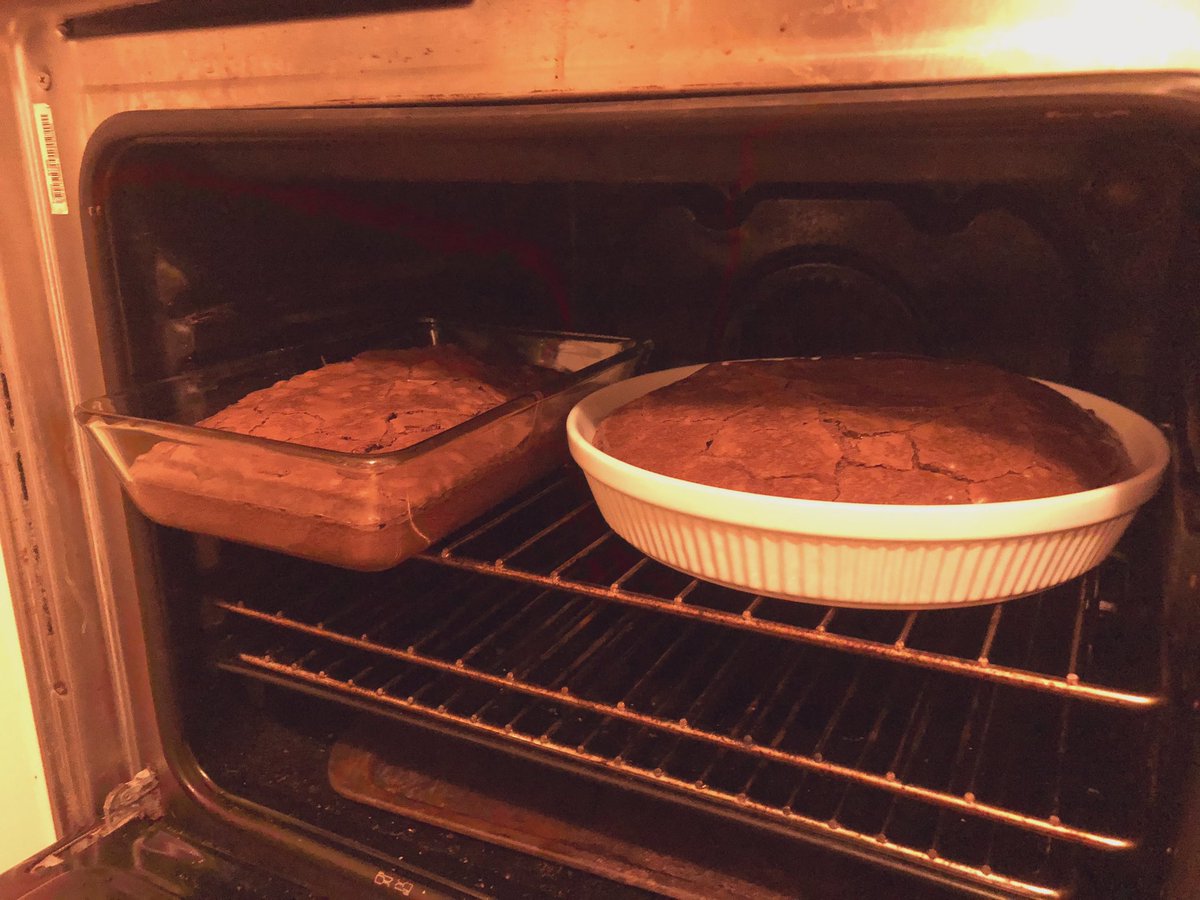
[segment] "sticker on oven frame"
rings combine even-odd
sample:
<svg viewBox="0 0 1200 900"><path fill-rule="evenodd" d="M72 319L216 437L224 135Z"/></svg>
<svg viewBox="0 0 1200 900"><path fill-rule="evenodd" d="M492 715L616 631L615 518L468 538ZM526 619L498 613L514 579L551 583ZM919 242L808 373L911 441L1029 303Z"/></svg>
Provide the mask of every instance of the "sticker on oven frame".
<svg viewBox="0 0 1200 900"><path fill-rule="evenodd" d="M69 211L67 195L51 107L48 103L34 103L33 108L36 125L37 137L40 150L50 210L53 215L68 215Z"/></svg>

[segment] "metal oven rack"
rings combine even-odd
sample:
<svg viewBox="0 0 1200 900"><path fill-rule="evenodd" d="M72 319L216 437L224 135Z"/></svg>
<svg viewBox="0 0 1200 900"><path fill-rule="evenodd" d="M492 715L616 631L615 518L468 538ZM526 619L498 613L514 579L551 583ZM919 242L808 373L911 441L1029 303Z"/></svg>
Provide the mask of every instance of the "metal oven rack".
<svg viewBox="0 0 1200 900"><path fill-rule="evenodd" d="M1112 596L1101 597L1098 577L1089 575L1071 587L1070 630L1059 629L1052 637L1065 652L1057 669L1008 666L994 652L1006 611L1028 609L1000 603L969 612L864 612L783 602L716 587L660 566L623 542L603 523L586 489L576 478L555 480L424 557L457 568L510 578L674 615L834 649L1052 693L1132 708L1152 706L1161 701L1156 666L1149 680L1128 687L1089 681L1081 678L1082 653L1104 607L1113 608ZM978 638L957 641L956 650L924 648L913 643L927 627ZM1118 556L1104 582L1107 589L1124 591L1127 574ZM521 521L522 514L539 526L532 534ZM977 624L962 628L968 619Z"/></svg>
<svg viewBox="0 0 1200 900"><path fill-rule="evenodd" d="M1071 586L1001 606L937 613L865 613L784 603L698 583L646 560L606 530L578 481L568 478L535 491L433 552L348 594L345 580L304 579L284 609L267 608L253 597L218 596L211 603L227 620L222 668L404 717L413 716L568 765L588 767L786 830L813 831L985 886L1027 896L1054 896L1069 888L1072 866L1080 852L1107 859L1133 853L1141 839L1161 716L1156 644L1138 620L1148 612L1133 596L1126 565L1118 558Z"/></svg>

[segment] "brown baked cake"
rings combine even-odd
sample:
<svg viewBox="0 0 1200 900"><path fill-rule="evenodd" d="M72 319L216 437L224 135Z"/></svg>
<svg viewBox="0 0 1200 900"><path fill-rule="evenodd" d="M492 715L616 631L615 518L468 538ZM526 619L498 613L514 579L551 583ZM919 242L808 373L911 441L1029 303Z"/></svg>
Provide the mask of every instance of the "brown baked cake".
<svg viewBox="0 0 1200 900"><path fill-rule="evenodd" d="M744 361L713 364L619 408L600 423L593 441L598 448L626 462L668 476L719 487L792 498L890 504L957 504L1032 499L1096 488L1132 476L1134 467L1115 432L1092 413L1046 386L988 365L910 357L873 357Z"/></svg>

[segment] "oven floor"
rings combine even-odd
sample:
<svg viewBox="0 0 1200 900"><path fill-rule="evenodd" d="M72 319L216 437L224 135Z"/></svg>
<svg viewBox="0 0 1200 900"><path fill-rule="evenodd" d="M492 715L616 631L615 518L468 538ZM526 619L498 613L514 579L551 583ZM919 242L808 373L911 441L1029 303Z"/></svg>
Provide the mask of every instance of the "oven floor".
<svg viewBox="0 0 1200 900"><path fill-rule="evenodd" d="M355 726L355 717L321 703L266 686L249 689L256 702L233 715L213 716L192 742L200 764L219 786L238 797L273 809L366 846L383 855L486 894L504 897L632 898L652 895L639 888L347 799L331 788L328 769L335 742ZM883 869L864 860L715 817L701 811L671 806L614 788L615 800L608 808L609 817L629 816L652 820L661 827L634 829L646 837L657 830L667 854L676 854L688 871L709 874L690 891L679 883L660 886L675 896L713 896L712 885L748 878L761 889L754 894L815 897L874 896L950 897L958 894L926 880ZM387 723L389 740L404 739L406 759L439 758L442 772L452 772L458 763L474 772L475 782L487 751L415 726ZM559 791L595 791L595 783L558 772L552 774ZM527 763L520 777L536 778ZM504 759L505 766L521 762Z"/></svg>
<svg viewBox="0 0 1200 900"><path fill-rule="evenodd" d="M268 689L240 708L237 716L213 716L191 741L199 764L219 787L242 799L257 803L371 848L385 856L489 895L509 897L648 897L643 891L626 890L605 880L355 803L337 794L331 787L327 772L331 747L351 722L340 710L324 708L323 704L301 702Z"/></svg>

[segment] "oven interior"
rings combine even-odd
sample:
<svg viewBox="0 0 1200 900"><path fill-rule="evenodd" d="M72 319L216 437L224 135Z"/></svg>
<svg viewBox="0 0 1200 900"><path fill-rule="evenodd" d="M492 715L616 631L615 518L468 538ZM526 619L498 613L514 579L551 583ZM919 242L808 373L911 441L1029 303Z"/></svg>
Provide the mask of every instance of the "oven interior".
<svg viewBox="0 0 1200 900"><path fill-rule="evenodd" d="M607 530L577 473L566 469L395 570L351 573L148 524L129 507L157 705L172 759L213 794L314 834L502 895L727 894L841 893L864 877L1002 895L1107 894L1114 884L1144 897L1165 882L1184 804L1195 659L1190 421L1200 267L1200 159L1186 119L1153 106L1093 95L924 101L916 93L901 104L820 95L529 107L124 115L96 137L86 172L97 317L111 390L289 345L359 323L426 316L650 338L652 368L726 358L892 351L981 360L1109 396L1168 426L1176 458L1169 482L1101 568L1062 588L1005 604L935 612L854 611L757 598L694 581L643 557ZM518 813L472 822L466 805Z"/></svg>

